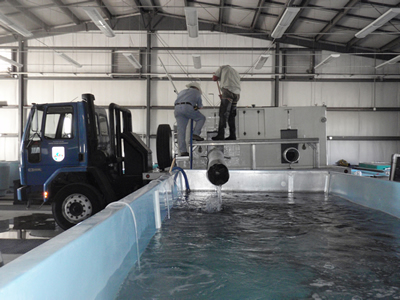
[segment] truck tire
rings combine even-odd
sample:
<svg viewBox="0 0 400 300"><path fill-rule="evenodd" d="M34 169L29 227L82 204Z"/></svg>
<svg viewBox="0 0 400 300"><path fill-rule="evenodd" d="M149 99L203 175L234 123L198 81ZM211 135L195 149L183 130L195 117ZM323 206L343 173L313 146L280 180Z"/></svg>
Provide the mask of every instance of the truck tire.
<svg viewBox="0 0 400 300"><path fill-rule="evenodd" d="M157 129L156 144L157 160L158 166L160 170L164 170L166 168L171 166L172 160L172 140L171 127L167 124L160 124Z"/></svg>
<svg viewBox="0 0 400 300"><path fill-rule="evenodd" d="M62 188L55 196L52 206L53 215L57 223L62 229L66 230L95 214L104 208L104 202L100 194L91 185L78 183L73 183Z"/></svg>

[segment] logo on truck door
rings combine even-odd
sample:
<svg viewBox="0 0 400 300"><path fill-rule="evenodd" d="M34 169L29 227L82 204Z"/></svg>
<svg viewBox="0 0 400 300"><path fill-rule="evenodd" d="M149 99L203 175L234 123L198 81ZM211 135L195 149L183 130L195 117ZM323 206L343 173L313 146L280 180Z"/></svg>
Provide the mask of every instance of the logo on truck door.
<svg viewBox="0 0 400 300"><path fill-rule="evenodd" d="M65 148L63 147L53 147L52 150L52 154L53 160L55 160L57 162L61 162L65 157Z"/></svg>

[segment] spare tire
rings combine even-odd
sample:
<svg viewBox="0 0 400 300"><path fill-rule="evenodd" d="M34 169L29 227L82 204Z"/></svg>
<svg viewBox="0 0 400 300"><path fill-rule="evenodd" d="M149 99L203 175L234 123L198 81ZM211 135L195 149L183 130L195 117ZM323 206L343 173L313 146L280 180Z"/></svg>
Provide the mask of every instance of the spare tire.
<svg viewBox="0 0 400 300"><path fill-rule="evenodd" d="M156 142L156 147L158 166L160 170L164 170L166 168L171 166L172 160L173 159L172 154L172 132L171 128L169 124L160 124L158 127L157 131Z"/></svg>

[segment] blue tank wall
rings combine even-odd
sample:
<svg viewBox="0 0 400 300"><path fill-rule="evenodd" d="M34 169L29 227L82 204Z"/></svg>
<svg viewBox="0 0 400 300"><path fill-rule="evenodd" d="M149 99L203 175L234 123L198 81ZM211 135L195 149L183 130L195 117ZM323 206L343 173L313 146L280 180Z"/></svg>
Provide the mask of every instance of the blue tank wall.
<svg viewBox="0 0 400 300"><path fill-rule="evenodd" d="M332 173L330 179L330 184L329 193L342 197L350 201L369 208L378 210L399 218L400 218L400 203L399 199L400 191L400 182L389 181L381 179L357 176L339 173Z"/></svg>
<svg viewBox="0 0 400 300"><path fill-rule="evenodd" d="M173 200L181 189L181 180L177 180L178 186L174 180L174 176L166 176L160 180L153 181L148 185L119 201L113 203L99 213L50 240L6 265L0 269L0 299L112 299L131 268L138 262L138 252L142 253L157 229L157 216L162 219L166 217ZM132 212L131 207L136 218L137 230L137 236ZM156 197L159 197L159 205L156 205ZM160 211L155 213L155 207L159 207ZM139 245L135 242L137 237Z"/></svg>

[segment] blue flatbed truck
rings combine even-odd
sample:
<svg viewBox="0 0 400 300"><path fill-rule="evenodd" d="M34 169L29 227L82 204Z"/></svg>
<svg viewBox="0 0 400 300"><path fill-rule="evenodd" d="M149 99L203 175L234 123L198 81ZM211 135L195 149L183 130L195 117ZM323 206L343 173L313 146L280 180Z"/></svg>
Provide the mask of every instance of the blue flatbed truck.
<svg viewBox="0 0 400 300"><path fill-rule="evenodd" d="M149 181L143 180L143 173L152 171L152 152L142 141L138 135L132 132L132 118L129 110L113 103L109 105L108 112L103 108L94 105L95 97L91 94L82 94L82 101L63 103L39 104L33 104L21 142L20 181L20 186L17 190L18 200L29 202L35 195L43 198L44 202L51 202L53 214L56 221L61 228L66 229L71 227L101 210L109 203L118 200L145 185Z"/></svg>

